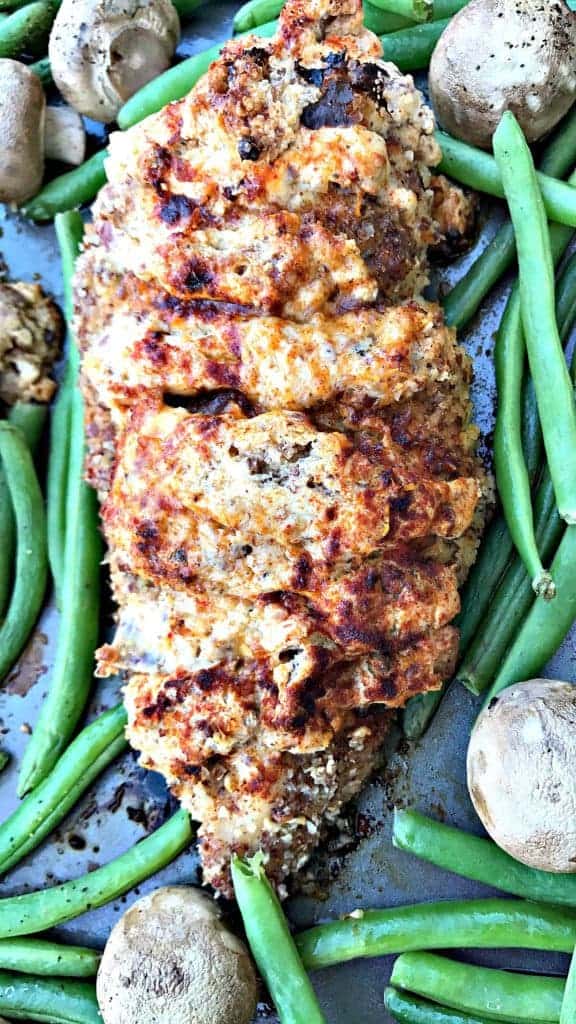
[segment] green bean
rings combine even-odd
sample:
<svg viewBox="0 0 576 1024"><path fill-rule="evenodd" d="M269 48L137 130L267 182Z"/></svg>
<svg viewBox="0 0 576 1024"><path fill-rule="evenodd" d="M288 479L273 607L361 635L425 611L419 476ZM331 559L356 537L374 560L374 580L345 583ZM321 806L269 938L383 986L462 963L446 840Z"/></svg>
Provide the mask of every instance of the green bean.
<svg viewBox="0 0 576 1024"><path fill-rule="evenodd" d="M522 898L550 903L576 907L576 874L555 874L528 867L515 860L489 840L463 832L456 828L432 820L413 810L402 810L396 809L394 813L393 845L443 869Z"/></svg>
<svg viewBox="0 0 576 1024"><path fill-rule="evenodd" d="M564 985L563 979L549 976L521 974L457 962L429 953L405 953L396 960L390 980L392 985L411 991L459 1010L487 1016L492 1019L505 1021L558 1022Z"/></svg>
<svg viewBox="0 0 576 1024"><path fill-rule="evenodd" d="M20 430L34 459L39 448L48 414L48 406L44 404L39 404L28 402L20 401L15 403L10 410L8 419L11 424Z"/></svg>
<svg viewBox="0 0 576 1024"><path fill-rule="evenodd" d="M438 130L435 134L442 151L442 159L437 169L454 179L477 190L501 198L505 198L502 178L495 159L488 153L474 148ZM552 221L572 227L576 226L576 190L566 183L555 179L538 171L537 176L547 214Z"/></svg>
<svg viewBox="0 0 576 1024"><path fill-rule="evenodd" d="M493 595L489 608L458 671L458 681L476 695L482 693L495 677L513 640L533 602L533 594L520 560L514 559ZM534 516L536 527L536 542L544 560L548 561L554 554L562 536L563 526L556 509L555 498L549 471L545 469L534 501ZM576 317L576 255L568 261L559 283L557 294L557 316L563 338L568 337ZM572 359L571 373L576 377L576 352Z"/></svg>
<svg viewBox="0 0 576 1024"><path fill-rule="evenodd" d="M90 948L67 945L36 938L12 938L8 939L0 939L0 968L4 970L19 971L28 974L66 977L90 977L96 975L100 960L100 952Z"/></svg>
<svg viewBox="0 0 576 1024"><path fill-rule="evenodd" d="M181 809L162 826L122 855L84 876L51 888L0 899L0 937L4 938L44 931L112 901L168 864L187 847L192 837L192 830L188 814Z"/></svg>
<svg viewBox="0 0 576 1024"><path fill-rule="evenodd" d="M37 2L30 3L16 11L3 21L0 27L0 58L16 58L24 51L36 53L45 46L56 12L52 4L43 0L37 0Z"/></svg>
<svg viewBox="0 0 576 1024"><path fill-rule="evenodd" d="M376 957L416 950L446 948L529 948L570 953L576 943L576 916L571 912L518 900L492 898L466 901L447 901L378 910L359 911L340 920L314 927L296 936L296 944L305 968L310 971L359 958Z"/></svg>
<svg viewBox="0 0 576 1024"><path fill-rule="evenodd" d="M561 517L570 524L576 524L576 406L571 382L563 353L555 316L554 273L547 220L529 148L514 115L508 111L503 115L493 139L494 152L504 185L517 242L522 319L531 373L534 383L547 458Z"/></svg>
<svg viewBox="0 0 576 1024"><path fill-rule="evenodd" d="M46 1024L102 1024L102 1020L98 1007L94 984L83 981L75 981L52 978L33 978L26 975L18 975L0 972L0 1012L8 1014L11 1019L21 1019L46 1022Z"/></svg>
<svg viewBox="0 0 576 1024"><path fill-rule="evenodd" d="M561 338L565 338L570 331L576 319L576 255L574 254L569 258L557 283L556 292L556 312ZM571 372L574 379L576 376L576 363L573 355ZM568 331L565 330L568 324Z"/></svg>
<svg viewBox="0 0 576 1024"><path fill-rule="evenodd" d="M34 72L38 76L45 87L53 83L53 79L51 65L48 57L44 57L29 66L30 70Z"/></svg>
<svg viewBox="0 0 576 1024"><path fill-rule="evenodd" d="M33 198L24 205L21 212L30 219L37 222L50 220L58 213L74 209L92 200L96 194L106 183L104 163L107 156L107 150L100 150L79 167L52 180Z"/></svg>
<svg viewBox="0 0 576 1024"><path fill-rule="evenodd" d="M0 826L0 873L4 874L18 863L33 850L52 832L95 779L127 746L124 734L127 714L121 704L100 716L83 730L73 741L49 774Z"/></svg>
<svg viewBox="0 0 576 1024"><path fill-rule="evenodd" d="M549 600L555 596L555 587L550 573L544 569L536 541L530 481L522 444L522 381L524 373L525 351L519 288L515 285L510 296L496 338L494 354L498 400L494 437L494 465L497 485L508 527L516 548L531 579L532 588L537 595Z"/></svg>
<svg viewBox="0 0 576 1024"><path fill-rule="evenodd" d="M15 523L8 485L3 471L0 465L0 619L4 612L10 595L14 555L16 544ZM32 456L36 456L48 410L46 405L18 402L12 408L9 415L9 421L20 430L25 439Z"/></svg>
<svg viewBox="0 0 576 1024"><path fill-rule="evenodd" d="M70 342L65 372L52 413L50 448L48 461L47 492L48 555L55 588L58 609L62 608L62 595L66 525L66 500L70 449L71 405L72 396L79 369L77 347ZM56 216L55 227L61 255L64 290L64 309L67 322L71 323L73 312L72 280L75 262L82 242L84 226L80 215L73 210Z"/></svg>
<svg viewBox="0 0 576 1024"><path fill-rule="evenodd" d="M385 1007L394 1018L401 1024L490 1024L489 1018L468 1015L455 1010L425 1001L389 986L385 989L384 997Z"/></svg>
<svg viewBox="0 0 576 1024"><path fill-rule="evenodd" d="M405 29L385 35L381 37L384 53L384 59L393 63L402 71L406 72L423 70L428 67L432 53L442 33L448 24L450 19L444 19L416 25Z"/></svg>
<svg viewBox="0 0 576 1024"><path fill-rule="evenodd" d="M181 18L185 18L196 12L196 11L206 0L172 0L173 4Z"/></svg>
<svg viewBox="0 0 576 1024"><path fill-rule="evenodd" d="M576 1020L576 951L575 949L572 959L564 991L560 1015L560 1024L573 1024Z"/></svg>
<svg viewBox="0 0 576 1024"><path fill-rule="evenodd" d="M373 5L373 3L364 0L363 4L364 18L364 24L366 28L378 35L387 34L410 26L414 23L403 17L383 10Z"/></svg>
<svg viewBox="0 0 576 1024"><path fill-rule="evenodd" d="M83 712L90 690L99 628L101 539L98 520L98 506L95 492L84 482L84 408L82 396L75 379L70 398L70 435L66 495L66 526L63 577L61 587L62 610L55 661L50 689L22 761L18 791L21 797L39 784L54 765L65 748ZM70 289L71 257L77 240L76 231L77 218L69 216L58 221L58 238L62 245L66 289ZM70 361L73 373L78 366L75 342L70 334Z"/></svg>
<svg viewBox="0 0 576 1024"><path fill-rule="evenodd" d="M519 559L514 559L492 598L489 609L457 673L457 680L475 695L481 694L495 678L510 646L533 602L534 595L523 565ZM550 476L546 469L535 500L536 542L545 561L552 557L562 536L563 524L556 510L554 493Z"/></svg>
<svg viewBox="0 0 576 1024"><path fill-rule="evenodd" d="M404 17L409 20L415 22L427 22L432 18L434 10L433 0L370 0L374 5L388 12Z"/></svg>
<svg viewBox="0 0 576 1024"><path fill-rule="evenodd" d="M35 624L43 602L47 580L46 530L43 499L31 456L22 433L9 423L1 422L0 427L0 454L3 464L16 524L17 548L15 582L7 613L0 630L0 680L4 679L19 657Z"/></svg>
<svg viewBox="0 0 576 1024"><path fill-rule="evenodd" d="M248 0L248 2L243 4L236 13L234 17L233 26L234 32L237 34L248 32L266 23L278 18L284 4L284 0Z"/></svg>
<svg viewBox="0 0 576 1024"><path fill-rule="evenodd" d="M233 855L231 869L235 895L251 950L260 972L266 983L282 1024L324 1024L324 1018L309 979L304 969L281 907L275 893L267 879L262 863L262 854L257 854L246 862Z"/></svg>
<svg viewBox="0 0 576 1024"><path fill-rule="evenodd" d="M9 488L4 471L0 462L0 622L2 619L11 593L13 570L14 555L16 547L16 530Z"/></svg>
<svg viewBox="0 0 576 1024"><path fill-rule="evenodd" d="M472 319L486 296L496 283L512 265L515 259L516 251L514 231L510 222L506 221L499 229L484 251L455 286L442 299L446 322L459 330ZM540 166L541 172L556 178L564 177L576 161L576 107L574 107L564 120L552 141L545 149ZM576 173L569 179L569 184L576 184ZM570 236L566 229L559 227L568 235L564 247L568 244Z"/></svg>
<svg viewBox="0 0 576 1024"><path fill-rule="evenodd" d="M576 618L576 577L573 569L576 564L576 527L571 526L566 529L556 552L551 569L557 592L556 600L550 605L540 599L534 601L502 664L486 699L488 703L503 689L514 682L536 677L564 640Z"/></svg>
<svg viewBox="0 0 576 1024"><path fill-rule="evenodd" d="M169 69L153 81L144 86L124 104L119 113L117 121L121 129L127 129L152 114L160 110L169 103L181 99L188 93L207 70L212 62L217 59L226 43L224 42L193 56ZM272 21L251 30L251 34L266 38L275 34L278 22Z"/></svg>
<svg viewBox="0 0 576 1024"><path fill-rule="evenodd" d="M9 752L2 750L0 750L0 773L5 769L10 762L11 758Z"/></svg>

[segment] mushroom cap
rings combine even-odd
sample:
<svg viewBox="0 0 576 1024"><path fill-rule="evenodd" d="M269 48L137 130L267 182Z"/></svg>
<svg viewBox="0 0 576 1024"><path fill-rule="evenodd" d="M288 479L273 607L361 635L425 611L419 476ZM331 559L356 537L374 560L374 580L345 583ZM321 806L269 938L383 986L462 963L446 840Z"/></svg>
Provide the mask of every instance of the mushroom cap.
<svg viewBox="0 0 576 1024"><path fill-rule="evenodd" d="M576 14L564 3L536 3L532 0L471 0L468 4L454 16L440 38L431 59L429 75L430 96L440 124L451 134L473 145L489 149L494 132L504 110L512 110L529 141L535 141L552 129L570 108L576 96Z"/></svg>
<svg viewBox="0 0 576 1024"><path fill-rule="evenodd" d="M168 68L180 37L179 16L170 0L63 0L50 34L49 53L54 81L69 104L84 115L105 123L113 121L124 102L140 88Z"/></svg>
<svg viewBox="0 0 576 1024"><path fill-rule="evenodd" d="M244 944L224 926L215 903L199 889L181 886L161 888L134 903L113 928L104 951L97 978L97 997L104 1024L249 1024L254 1015L257 1001L257 983L252 962Z"/></svg>
<svg viewBox="0 0 576 1024"><path fill-rule="evenodd" d="M0 59L0 92L3 98L0 108L0 202L10 202L21 203L35 195L41 187L44 168L44 140L45 96L39 77L20 62L9 59Z"/></svg>
<svg viewBox="0 0 576 1024"><path fill-rule="evenodd" d="M552 872L576 872L576 685L560 681L534 679L508 687L481 712L471 736L467 760L468 789L475 808L486 830L498 845L516 859L530 866Z"/></svg>

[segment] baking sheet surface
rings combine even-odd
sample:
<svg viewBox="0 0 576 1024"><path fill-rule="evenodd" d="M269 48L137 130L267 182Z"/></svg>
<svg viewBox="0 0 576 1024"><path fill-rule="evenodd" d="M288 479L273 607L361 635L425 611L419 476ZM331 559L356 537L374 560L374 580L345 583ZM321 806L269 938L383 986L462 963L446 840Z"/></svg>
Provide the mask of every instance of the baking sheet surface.
<svg viewBox="0 0 576 1024"><path fill-rule="evenodd" d="M486 888L449 875L393 849L390 841L393 805L413 806L468 829L480 832L465 787L465 749L477 704L464 689L453 687L427 735L417 744L407 744L396 730L388 740L386 763L351 811L349 833L327 844L314 862L315 880L287 905L292 922L299 928L355 909L490 894ZM120 854L163 821L176 807L159 775L138 770L134 754L128 753L107 770L48 840L0 882L0 896L47 887L94 869ZM0 695L0 746L12 755L11 764L0 777L0 819L15 809L18 764L50 679L58 614L49 606L19 666ZM394 958L358 961L317 973L313 979L329 1024L380 1024L391 1020L383 1008L382 996ZM61 301L60 264L52 226L31 227L15 215L0 213L0 250L10 279L37 280ZM199 880L198 859L193 848L154 878L112 904L89 913L57 929L53 934L67 941L102 947L111 927L135 896L172 882L196 884ZM461 339L475 360L474 396L477 422L487 440L493 423L494 384L491 357L493 340L506 290L504 283ZM194 53L230 36L235 3L211 3L189 24L180 52ZM494 966L557 971L565 969L568 958L516 951L488 951L471 954L450 954ZM485 209L483 229L474 249L446 271L436 275L433 287L441 288L458 277L495 230L502 214L499 206ZM576 634L574 630L544 674L549 677L576 681ZM98 682L90 712L91 718L117 701L117 692L113 682ZM258 1021L276 1021L274 1013L263 1003Z"/></svg>

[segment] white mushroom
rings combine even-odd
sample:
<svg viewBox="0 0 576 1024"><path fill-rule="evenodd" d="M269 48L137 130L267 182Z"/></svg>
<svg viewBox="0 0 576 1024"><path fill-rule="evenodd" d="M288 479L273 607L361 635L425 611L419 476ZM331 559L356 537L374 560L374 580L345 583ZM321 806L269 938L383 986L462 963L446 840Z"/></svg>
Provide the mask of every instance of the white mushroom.
<svg viewBox="0 0 576 1024"><path fill-rule="evenodd" d="M576 13L572 12L564 1L537 3L532 0L472 0L452 18L437 44L430 63L429 84L431 99L440 124L450 133L473 145L490 148L492 136L504 110L510 110L515 114L529 141L535 141L552 129L572 105L576 96Z"/></svg>
<svg viewBox="0 0 576 1024"><path fill-rule="evenodd" d="M45 156L72 164L80 164L84 160L86 136L80 115L66 107L47 107L40 78L24 65L11 59L0 59L0 94L3 98L0 108L0 202L20 204L37 193L42 183Z"/></svg>
<svg viewBox="0 0 576 1024"><path fill-rule="evenodd" d="M164 887L137 901L123 916L113 929L105 948L97 978L97 997L104 1024L249 1024L256 1010L257 984L252 962L244 945L222 922L215 902L200 890L190 887Z"/></svg>
<svg viewBox="0 0 576 1024"><path fill-rule="evenodd" d="M43 142L44 136L45 102L44 92L38 77L21 63L3 58L0 62L0 93L2 97L0 108L0 201L20 203L34 195L39 189L42 183L44 164Z"/></svg>
<svg viewBox="0 0 576 1024"><path fill-rule="evenodd" d="M576 872L576 685L564 682L535 679L508 687L483 710L472 732L467 759L468 788L475 808L486 830L499 846L519 861L536 868L553 872Z"/></svg>
<svg viewBox="0 0 576 1024"><path fill-rule="evenodd" d="M179 40L180 28L178 15L170 0L63 0L52 29L49 46L49 53L54 81L67 101L82 114L105 123L113 121L123 103L141 87L168 67Z"/></svg>

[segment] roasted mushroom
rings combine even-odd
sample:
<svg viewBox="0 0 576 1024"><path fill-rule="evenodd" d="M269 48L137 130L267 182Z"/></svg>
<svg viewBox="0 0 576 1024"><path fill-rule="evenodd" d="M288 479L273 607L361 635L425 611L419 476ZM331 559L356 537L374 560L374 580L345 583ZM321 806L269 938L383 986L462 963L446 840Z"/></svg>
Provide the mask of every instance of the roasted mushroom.
<svg viewBox="0 0 576 1024"><path fill-rule="evenodd" d="M50 35L49 52L54 80L66 100L79 112L98 121L107 123L113 121L123 103L141 87L168 67L179 40L180 28L178 14L169 0L63 0Z"/></svg>
<svg viewBox="0 0 576 1024"><path fill-rule="evenodd" d="M181 886L161 888L137 901L123 916L113 929L105 948L97 978L97 997L104 1024L249 1024L255 1012L257 999L257 984L252 962L244 945L221 921L218 909L213 900L199 889Z"/></svg>
<svg viewBox="0 0 576 1024"><path fill-rule="evenodd" d="M27 67L19 62L8 59L0 59L0 93L3 98L0 108L0 202L19 204L36 194L42 183L45 156L73 164L81 164L85 155L85 132L80 114L66 107L47 107L40 79Z"/></svg>
<svg viewBox="0 0 576 1024"><path fill-rule="evenodd" d="M516 859L530 866L552 872L576 872L576 685L565 682L534 679L510 687L491 701L478 718L469 743L467 766L469 791L476 810L485 828L498 845Z"/></svg>
<svg viewBox="0 0 576 1024"><path fill-rule="evenodd" d="M512 110L530 142L541 138L559 122L576 98L576 16L563 1L536 4L531 0L471 0L466 6L452 18L437 44L430 63L429 82L430 95L440 124L450 133L475 146L490 148L492 137L504 110Z"/></svg>
<svg viewBox="0 0 576 1024"><path fill-rule="evenodd" d="M0 402L11 405L18 401L49 402L57 386L49 374L59 352L63 334L63 322L59 310L50 298L45 295L39 285L20 282L0 284Z"/></svg>

